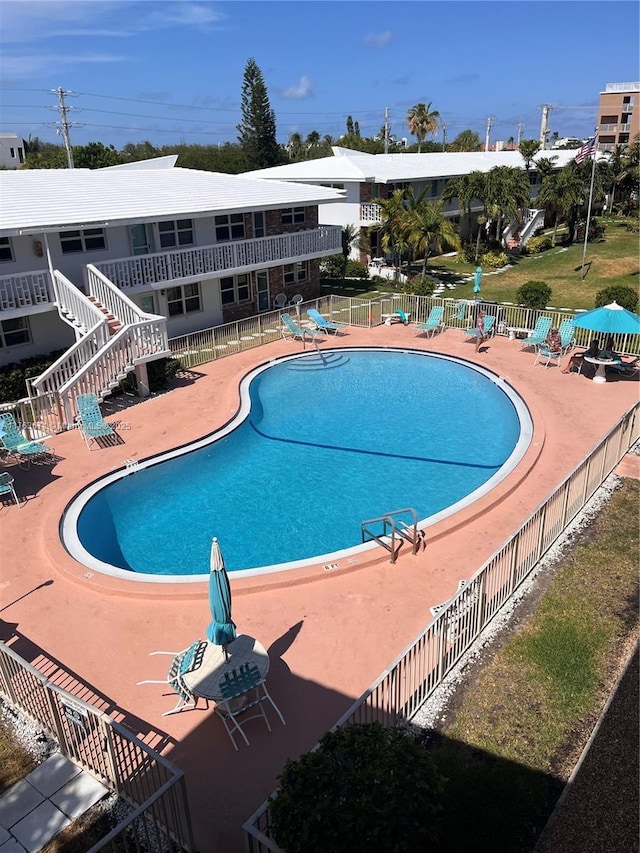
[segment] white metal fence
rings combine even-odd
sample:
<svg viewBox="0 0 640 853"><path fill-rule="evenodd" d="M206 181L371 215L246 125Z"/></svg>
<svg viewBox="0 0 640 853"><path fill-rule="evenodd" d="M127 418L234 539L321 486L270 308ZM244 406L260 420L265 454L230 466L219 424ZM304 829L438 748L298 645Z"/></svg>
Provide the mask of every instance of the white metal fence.
<svg viewBox="0 0 640 853"><path fill-rule="evenodd" d="M636 404L610 431L592 451L489 559L444 607L438 615L390 665L338 721L333 728L355 723L379 722L390 727L408 720L413 716L538 563L552 545L640 436L640 404ZM265 802L243 825L248 853L282 853L270 836L269 804Z"/></svg>
<svg viewBox="0 0 640 853"><path fill-rule="evenodd" d="M90 704L62 689L17 654L6 644L0 642L0 696L27 716L41 729L58 743L62 754L87 771L133 807L131 813L91 851L140 850L140 839L155 840L160 844L142 849L195 853L192 831L183 773L124 727Z"/></svg>

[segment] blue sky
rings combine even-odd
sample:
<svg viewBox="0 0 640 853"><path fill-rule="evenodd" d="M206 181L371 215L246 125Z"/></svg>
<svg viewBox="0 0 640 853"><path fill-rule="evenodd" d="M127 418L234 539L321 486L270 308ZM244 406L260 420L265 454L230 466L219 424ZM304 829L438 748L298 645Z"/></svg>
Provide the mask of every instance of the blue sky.
<svg viewBox="0 0 640 853"><path fill-rule="evenodd" d="M98 0L0 0L0 130L56 142L60 117L54 90L61 87L68 95L71 144L99 141L121 148L126 142L148 139L157 146L181 141L208 144L236 141L243 71L249 57L255 58L263 74L277 122L278 141L285 142L291 132L341 135L349 114L359 123L362 135L375 135L383 124L387 106L392 134L410 137L405 122L406 110L418 102L431 103L445 121L447 142L469 127L484 141L488 116L492 117L491 142L517 137L520 123L523 138L539 137L542 105L551 104L549 130L563 136L587 137L597 122L598 95L608 82L632 82L639 78L639 4L633 0L493 0L422 2L359 0L221 2Z"/></svg>

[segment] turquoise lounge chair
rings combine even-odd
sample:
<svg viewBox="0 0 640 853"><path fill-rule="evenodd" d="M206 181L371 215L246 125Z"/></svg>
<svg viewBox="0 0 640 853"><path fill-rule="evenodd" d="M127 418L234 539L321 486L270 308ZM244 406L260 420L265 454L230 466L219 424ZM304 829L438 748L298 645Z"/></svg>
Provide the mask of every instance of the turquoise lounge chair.
<svg viewBox="0 0 640 853"><path fill-rule="evenodd" d="M78 396L76 401L78 409L78 422L86 444L89 449L92 441L98 443L98 438L105 438L117 435L114 430L104 419L101 413L97 396L93 392Z"/></svg>
<svg viewBox="0 0 640 853"><path fill-rule="evenodd" d="M491 315L486 315L483 319L483 326L484 336L488 338L492 337L495 331L494 327L495 321L495 316ZM463 331L464 336L467 338L474 339L478 337L478 330L474 326Z"/></svg>
<svg viewBox="0 0 640 853"><path fill-rule="evenodd" d="M330 332L336 334L342 329L347 328L346 324L340 324L328 320L315 309L311 308L306 311L309 318L315 323L318 330L323 331L327 334Z"/></svg>
<svg viewBox="0 0 640 853"><path fill-rule="evenodd" d="M532 334L528 337L523 339L521 343L521 350L532 346L536 347L545 342L549 333L552 323L551 317L540 317L537 321Z"/></svg>
<svg viewBox="0 0 640 853"><path fill-rule="evenodd" d="M284 325L281 329L283 338L286 338L288 334L294 339L298 338L303 341L303 346L307 335L312 342L315 342L315 338L320 334L320 329L303 329L294 321L288 313L282 313L281 318Z"/></svg>
<svg viewBox="0 0 640 853"><path fill-rule="evenodd" d="M5 413L0 416L0 452L5 452L16 459L21 467L28 468L32 460L48 461L48 459L54 452L52 448L38 441L32 441L25 438L11 413Z"/></svg>
<svg viewBox="0 0 640 853"><path fill-rule="evenodd" d="M569 353L575 344L574 329L574 325L572 320L565 319L561 323L558 329L558 331L561 341L561 350L563 354Z"/></svg>
<svg viewBox="0 0 640 853"><path fill-rule="evenodd" d="M426 321L417 325L416 328L416 335L424 334L429 335L441 330L445 327L442 318L444 309L443 306L433 306Z"/></svg>

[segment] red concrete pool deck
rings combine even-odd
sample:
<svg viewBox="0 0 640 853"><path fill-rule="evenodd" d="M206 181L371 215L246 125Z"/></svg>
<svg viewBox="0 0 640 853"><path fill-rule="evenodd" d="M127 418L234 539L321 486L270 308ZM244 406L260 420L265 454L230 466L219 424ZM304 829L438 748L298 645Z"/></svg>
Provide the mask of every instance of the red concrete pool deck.
<svg viewBox="0 0 640 853"><path fill-rule="evenodd" d="M270 651L269 689L287 721L284 728L272 713L271 735L259 720L247 724L250 745L235 753L221 723L210 707L162 718L176 698L160 685L135 685L140 679L165 677L168 659L148 657L151 650L181 650L203 634L210 619L206 583L160 586L109 579L81 567L64 550L57 535L61 513L77 491L101 475L123 466L125 459L141 459L202 437L228 421L238 409L238 381L252 367L284 354L303 351L300 342L278 341L199 367L174 390L131 406L108 420L121 422L122 445L89 451L76 431L58 435L50 440L60 460L51 468L34 464L28 472L11 465L18 494L29 498L21 508L5 503L0 509L0 637L53 679L121 721L185 772L197 847L200 853L232 853L243 849L241 825L276 787L276 778L286 759L307 751L431 619L429 607L453 595L459 579L470 577L638 399L638 380L615 376L605 384L595 384L586 375L563 375L557 367L533 366L534 354L520 350L520 342L494 337L476 354L459 330L448 330L430 339L415 335L415 326L396 325L369 330L350 328L347 334L319 342L321 349L344 346L410 347L461 357L491 369L513 385L527 403L535 423L532 446L519 466L495 491L455 517L427 531L428 547L415 556L405 547L394 566L382 548L328 572L321 566L249 580L232 580L234 619L240 632L257 637ZM396 381L379 391L381 405L401 405L404 395L421 393ZM331 500L331 480L318 477L318 488ZM257 518L246 535L268 536ZM224 530L211 531L224 542ZM637 475L637 460L627 463Z"/></svg>

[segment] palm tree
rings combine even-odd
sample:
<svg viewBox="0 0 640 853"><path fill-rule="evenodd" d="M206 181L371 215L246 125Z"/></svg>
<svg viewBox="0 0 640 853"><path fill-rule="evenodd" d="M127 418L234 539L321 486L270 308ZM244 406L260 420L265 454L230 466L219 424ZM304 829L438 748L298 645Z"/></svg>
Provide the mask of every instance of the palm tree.
<svg viewBox="0 0 640 853"><path fill-rule="evenodd" d="M393 192L392 197L385 199L374 199L380 208L380 216L381 222L379 227L380 245L385 252L393 254L396 268L396 277L398 279L402 254L406 247L405 235L406 215L405 191L398 189Z"/></svg>
<svg viewBox="0 0 640 853"><path fill-rule="evenodd" d="M424 253L422 273L423 277L426 275L427 261L432 248L441 253L446 246L459 250L461 246L459 235L455 224L442 214L443 205L442 201L434 203L428 201L424 201L406 214L407 243L415 250L416 254Z"/></svg>
<svg viewBox="0 0 640 853"><path fill-rule="evenodd" d="M552 240L554 244L558 225L561 220L566 220L569 231L569 243L573 242L578 216L588 194L588 185L578 172L574 163L570 163L564 168L545 177L538 195L538 201L543 205L544 209L554 214L554 230Z"/></svg>
<svg viewBox="0 0 640 853"><path fill-rule="evenodd" d="M502 221L506 218L510 221L517 222L522 219L522 209L528 207L531 197L530 183L527 174L521 168L504 166L491 169L487 176L488 180L488 192L493 216L496 220L496 240L500 239Z"/></svg>
<svg viewBox="0 0 640 853"><path fill-rule="evenodd" d="M461 216L466 217L468 225L466 234L470 235L471 231L471 202L475 196L476 182L471 173L461 175L447 181L442 197L443 201L448 201L456 197Z"/></svg>
<svg viewBox="0 0 640 853"><path fill-rule="evenodd" d="M346 277L347 266L350 253L352 247L358 239L359 235L359 230L355 225L347 224L342 229L341 235L343 262L342 276L343 282Z"/></svg>
<svg viewBox="0 0 640 853"><path fill-rule="evenodd" d="M421 153L421 145L428 134L435 134L439 126L440 113L436 110L430 111L432 101L429 104L419 103L412 107L408 112L406 116L406 120L410 133L416 136L418 143L418 153Z"/></svg>
<svg viewBox="0 0 640 853"><path fill-rule="evenodd" d="M539 151L541 146L539 141L534 139L527 140L522 140L519 145L518 149L525 162L525 168L528 173L535 156Z"/></svg>

